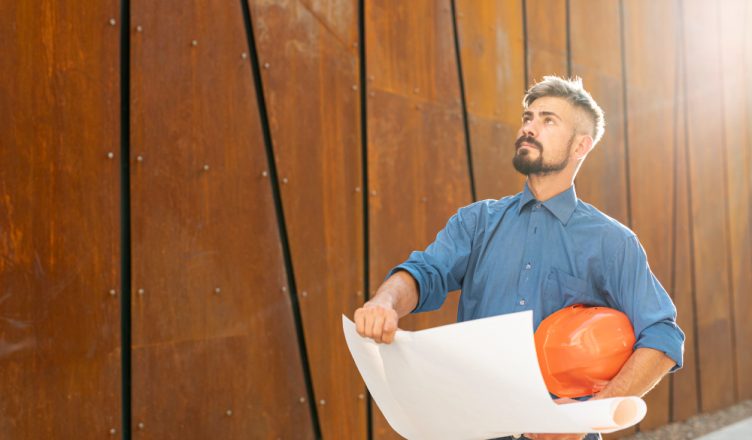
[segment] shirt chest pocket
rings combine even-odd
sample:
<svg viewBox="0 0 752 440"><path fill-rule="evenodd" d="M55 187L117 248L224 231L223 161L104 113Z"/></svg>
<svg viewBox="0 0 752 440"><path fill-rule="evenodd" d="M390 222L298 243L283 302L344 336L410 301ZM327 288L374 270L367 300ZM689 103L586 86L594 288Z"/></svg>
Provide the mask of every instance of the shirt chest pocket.
<svg viewBox="0 0 752 440"><path fill-rule="evenodd" d="M604 305L603 300L593 293L587 281L573 276L557 268L552 268L548 274L544 283L543 289L544 295L543 303L545 306L547 315L564 307L576 304L595 305Z"/></svg>

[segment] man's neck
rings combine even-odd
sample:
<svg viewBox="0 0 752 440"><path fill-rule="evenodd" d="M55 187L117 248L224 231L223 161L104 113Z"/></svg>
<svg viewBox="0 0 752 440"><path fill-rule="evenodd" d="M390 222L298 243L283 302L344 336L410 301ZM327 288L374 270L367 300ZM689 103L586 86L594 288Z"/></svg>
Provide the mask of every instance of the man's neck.
<svg viewBox="0 0 752 440"><path fill-rule="evenodd" d="M574 175L565 175L561 171L560 173L545 175L540 175L532 174L528 176L527 183L530 190L537 200L544 202L567 190L572 186L574 179Z"/></svg>

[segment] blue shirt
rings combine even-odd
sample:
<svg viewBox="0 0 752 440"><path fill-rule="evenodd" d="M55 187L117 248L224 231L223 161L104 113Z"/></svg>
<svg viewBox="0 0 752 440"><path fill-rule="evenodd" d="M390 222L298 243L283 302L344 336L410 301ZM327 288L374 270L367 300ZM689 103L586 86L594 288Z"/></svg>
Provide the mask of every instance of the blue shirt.
<svg viewBox="0 0 752 440"><path fill-rule="evenodd" d="M645 253L634 232L576 197L574 186L545 202L537 201L526 184L522 193L497 200L483 200L459 209L432 243L423 251L412 252L408 260L391 270L387 278L400 269L409 272L419 284L419 302L414 312L436 310L442 305L449 291L462 289L458 312L458 322L526 310L534 311L534 329L547 315L574 303L610 307L624 312L632 323L636 337L635 348L647 347L662 351L676 362L675 370L682 366L684 334L676 323L676 309L671 299L649 268Z"/></svg>

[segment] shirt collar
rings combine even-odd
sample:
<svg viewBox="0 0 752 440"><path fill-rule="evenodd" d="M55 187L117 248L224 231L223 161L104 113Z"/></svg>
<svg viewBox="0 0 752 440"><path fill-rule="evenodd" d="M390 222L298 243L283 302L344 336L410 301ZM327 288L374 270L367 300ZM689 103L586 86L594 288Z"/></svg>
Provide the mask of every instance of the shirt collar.
<svg viewBox="0 0 752 440"><path fill-rule="evenodd" d="M562 224L566 225L575 210L577 203L577 195L573 184L566 190L552 198L541 204L545 207L557 217ZM519 204L518 213L530 202L536 200L535 197L529 188L526 181Z"/></svg>

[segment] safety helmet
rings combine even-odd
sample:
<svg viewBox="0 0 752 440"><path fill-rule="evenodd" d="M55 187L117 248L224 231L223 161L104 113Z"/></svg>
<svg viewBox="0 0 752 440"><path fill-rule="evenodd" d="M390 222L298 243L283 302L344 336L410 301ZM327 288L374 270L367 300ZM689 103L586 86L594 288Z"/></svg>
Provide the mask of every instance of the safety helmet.
<svg viewBox="0 0 752 440"><path fill-rule="evenodd" d="M544 380L549 392L559 397L582 397L600 392L619 371L632 353L635 340L634 330L627 316L622 312L606 307L591 307L578 304L564 308L552 314L542 321L535 333L535 341L538 360Z"/></svg>

